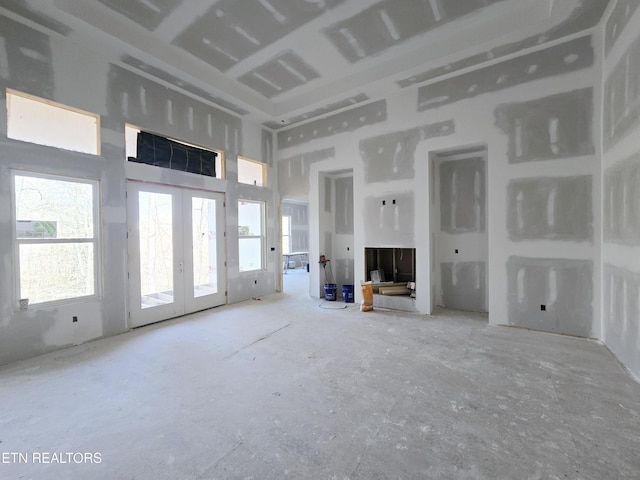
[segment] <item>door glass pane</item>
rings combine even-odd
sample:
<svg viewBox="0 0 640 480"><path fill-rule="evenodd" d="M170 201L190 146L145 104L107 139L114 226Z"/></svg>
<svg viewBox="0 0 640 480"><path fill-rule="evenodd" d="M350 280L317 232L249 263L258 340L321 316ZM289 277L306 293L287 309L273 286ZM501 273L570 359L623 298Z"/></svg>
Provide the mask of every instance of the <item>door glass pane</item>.
<svg viewBox="0 0 640 480"><path fill-rule="evenodd" d="M146 308L174 302L173 269L173 229L172 206L172 195L152 192L139 192L140 269L141 287L141 308Z"/></svg>
<svg viewBox="0 0 640 480"><path fill-rule="evenodd" d="M198 297L211 294L217 293L218 289L217 282L217 256L216 217L216 201L211 199L192 197L192 211L193 247L194 297Z"/></svg>

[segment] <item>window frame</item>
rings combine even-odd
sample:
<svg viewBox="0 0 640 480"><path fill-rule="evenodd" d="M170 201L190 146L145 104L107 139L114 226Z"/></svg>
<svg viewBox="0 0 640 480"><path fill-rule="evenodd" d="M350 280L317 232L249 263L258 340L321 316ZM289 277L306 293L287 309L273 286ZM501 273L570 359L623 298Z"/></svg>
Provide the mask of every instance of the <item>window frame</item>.
<svg viewBox="0 0 640 480"><path fill-rule="evenodd" d="M237 158L238 182L243 185L249 185L259 187L267 187L267 166L265 163L242 156L238 155ZM251 183L240 181L240 171L242 163L257 165L261 168L262 173L261 184L257 184L254 180L254 183Z"/></svg>
<svg viewBox="0 0 640 480"><path fill-rule="evenodd" d="M267 243L266 234L266 226L267 202L259 200L250 200L241 198L237 200L239 209L241 203L247 203L261 205L261 211L260 219L261 227L261 235L244 235L240 232L240 228L238 228L238 266L240 274L249 274L262 271L267 271L266 256L266 247ZM257 237L261 240L260 252L261 258L261 263L260 267L252 270L241 270L240 267L241 263L240 258L240 243L242 239L256 239Z"/></svg>
<svg viewBox="0 0 640 480"><path fill-rule="evenodd" d="M77 177L66 175L54 175L31 171L11 169L11 206L13 257L14 269L14 310L20 310L20 301L22 297L20 267L20 245L40 245L77 244L84 243L93 245L93 294L34 303L29 302L28 310L35 310L93 300L102 299L102 259L100 189L100 181L96 179ZM16 177L28 177L88 185L92 185L92 196L93 238L70 238L40 239L18 238L17 227L17 216Z"/></svg>
<svg viewBox="0 0 640 480"><path fill-rule="evenodd" d="M7 137L13 140L52 148L57 148L86 155L101 156L101 116L98 114L33 95L9 88L6 88L5 93L7 127ZM17 138L9 135L9 124L13 115L11 109L11 97L17 97L42 104L42 105L72 112L95 120L95 151L88 152L59 145L53 145L30 139Z"/></svg>

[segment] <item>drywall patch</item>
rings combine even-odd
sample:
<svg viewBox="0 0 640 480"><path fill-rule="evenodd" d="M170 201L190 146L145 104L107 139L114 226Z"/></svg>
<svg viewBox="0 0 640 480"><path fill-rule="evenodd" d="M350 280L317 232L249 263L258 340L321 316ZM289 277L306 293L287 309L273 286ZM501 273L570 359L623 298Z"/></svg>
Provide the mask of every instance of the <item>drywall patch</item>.
<svg viewBox="0 0 640 480"><path fill-rule="evenodd" d="M279 160L277 163L278 181L278 190L281 197L288 197L292 198L301 197L307 197L309 194L309 175L310 167L313 163L335 157L335 148L330 148L308 152L291 157Z"/></svg>
<svg viewBox="0 0 640 480"><path fill-rule="evenodd" d="M608 264L604 264L604 340L608 347L617 355L620 360L631 368L640 366L640 324L638 320L640 316L639 300L640 294L640 274Z"/></svg>
<svg viewBox="0 0 640 480"><path fill-rule="evenodd" d="M440 223L441 231L452 234L467 233L481 233L485 231L486 217L486 163L483 157L474 157L466 159L445 161L440 164Z"/></svg>
<svg viewBox="0 0 640 480"><path fill-rule="evenodd" d="M333 185L331 177L325 176L324 179L324 210L327 214L332 212L332 197L333 199L332 192L333 192L332 187Z"/></svg>
<svg viewBox="0 0 640 480"><path fill-rule="evenodd" d="M520 103L500 104L495 111L496 125L508 135L508 155L509 163L556 159L593 154L595 150L592 131L593 113L593 88L586 88Z"/></svg>
<svg viewBox="0 0 640 480"><path fill-rule="evenodd" d="M551 177L529 178L513 180L508 184L508 214L507 223L510 239L515 240L534 240L543 239L577 241L590 241L593 237L592 188L592 175L570 177Z"/></svg>
<svg viewBox="0 0 640 480"><path fill-rule="evenodd" d="M153 2L147 1L115 0L97 0L102 4L149 30L153 30L182 2L179 0L153 0Z"/></svg>
<svg viewBox="0 0 640 480"><path fill-rule="evenodd" d="M614 46L633 15L640 5L640 3L636 0L618 0L607 21L605 27L605 54L608 55Z"/></svg>
<svg viewBox="0 0 640 480"><path fill-rule="evenodd" d="M0 88L4 89L8 87L49 99L53 99L54 85L54 79L50 41L48 36L4 16L0 16Z"/></svg>
<svg viewBox="0 0 640 480"><path fill-rule="evenodd" d="M238 77L238 81L244 84L268 98L270 98L288 92L313 80L320 77L319 73L298 55L292 51L287 51L281 53L259 66Z"/></svg>
<svg viewBox="0 0 640 480"><path fill-rule="evenodd" d="M502 0L475 0L460 2L427 2L419 0L382 0L371 7L343 21L337 23L326 29L324 33L337 49L349 62L354 63L369 56L377 54L408 39L431 30L448 22L469 14L481 9L489 4L497 3Z"/></svg>
<svg viewBox="0 0 640 480"><path fill-rule="evenodd" d="M242 122L239 118L200 102L120 67L111 64L108 83L108 109L109 115L106 120L116 129L120 128L123 121L181 140L190 141L226 151L231 154L239 152L242 141ZM193 130L189 130L189 118L192 118Z"/></svg>
<svg viewBox="0 0 640 480"><path fill-rule="evenodd" d="M68 36L72 31L70 27L53 18L46 15L41 12L31 9L27 2L23 0L3 0L3 6L25 18L30 20L46 28L54 31L64 36Z"/></svg>
<svg viewBox="0 0 640 480"><path fill-rule="evenodd" d="M607 169L604 175L604 209L603 213L604 237L606 242L630 245L638 245L640 241L640 152L635 155Z"/></svg>
<svg viewBox="0 0 640 480"><path fill-rule="evenodd" d="M455 125L453 119L405 131L387 134L360 141L360 153L364 162L365 172L365 182L369 183L414 178L415 151L418 143L426 139L453 134L455 130Z"/></svg>
<svg viewBox="0 0 640 480"><path fill-rule="evenodd" d="M272 132L263 129L261 133L261 149L262 161L268 165L273 167L274 144L274 137Z"/></svg>
<svg viewBox="0 0 640 480"><path fill-rule="evenodd" d="M221 0L212 5L210 9L187 28L174 40L174 44L223 72L245 59L319 16L345 0L308 0L303 2L287 0L270 0L266 2L251 2L232 0Z"/></svg>
<svg viewBox="0 0 640 480"><path fill-rule="evenodd" d="M366 197L364 201L364 224L366 244L370 246L381 246L414 247L414 192L394 192L382 195Z"/></svg>
<svg viewBox="0 0 640 480"><path fill-rule="evenodd" d="M585 337L591 337L593 314L593 262L588 260L530 258L512 256L507 262L509 325L556 333L560 333Z"/></svg>
<svg viewBox="0 0 640 480"><path fill-rule="evenodd" d="M640 36L631 45L613 69L605 82L604 95L604 137L605 149L608 150L612 147L634 127L640 122Z"/></svg>
<svg viewBox="0 0 640 480"><path fill-rule="evenodd" d="M354 285L355 281L354 276L354 259L343 259L341 258L331 262L334 264L332 268L334 276L335 283L338 285Z"/></svg>
<svg viewBox="0 0 640 480"><path fill-rule="evenodd" d="M418 111L422 111L480 95L486 93L497 91L543 78L564 74L584 69L593 65L594 55L590 36L586 36L555 46L518 57L445 80L421 87L418 91Z"/></svg>
<svg viewBox="0 0 640 480"><path fill-rule="evenodd" d="M336 234L349 234L353 235L354 231L353 227L354 215L353 182L353 176L348 177L336 178L334 186L335 190L335 230Z"/></svg>
<svg viewBox="0 0 640 480"><path fill-rule="evenodd" d="M157 78L173 85L202 99L216 104L239 115L244 116L250 112L220 97L216 96L193 84L166 72L161 69L149 64L129 55L125 55L120 58L122 62Z"/></svg>
<svg viewBox="0 0 640 480"><path fill-rule="evenodd" d="M355 107L349 110L293 128L278 133L278 148L282 149L295 146L317 139L326 137L337 134L354 131L362 127L385 121L387 117L387 105L386 100L381 100L366 105Z"/></svg>
<svg viewBox="0 0 640 480"><path fill-rule="evenodd" d="M487 308L485 300L486 296L486 262L442 262L441 267L442 299L445 307L460 310L479 312L486 312Z"/></svg>
<svg viewBox="0 0 640 480"><path fill-rule="evenodd" d="M448 74L508 55L560 38L568 36L595 26L600 20L609 2L600 0L582 0L567 19L556 26L543 33L529 37L523 40L503 45L482 53L470 56L401 80L397 82L400 87L404 88Z"/></svg>
<svg viewBox="0 0 640 480"><path fill-rule="evenodd" d="M329 104L329 105L292 117L286 120L266 122L263 126L276 130L286 127L288 125L301 122L323 115L330 113L333 111L338 110L367 101L369 98L366 94L362 93L343 100Z"/></svg>
<svg viewBox="0 0 640 480"><path fill-rule="evenodd" d="M332 103L328 105L300 115L289 118L289 123L297 123L329 113L333 111L352 106L369 100L370 99L365 93L361 93L340 101Z"/></svg>
<svg viewBox="0 0 640 480"><path fill-rule="evenodd" d="M308 204L294 203L283 200L282 205L282 216L290 216L290 251L295 252L308 252L308 238L309 234L308 217ZM304 260L309 260L305 258Z"/></svg>

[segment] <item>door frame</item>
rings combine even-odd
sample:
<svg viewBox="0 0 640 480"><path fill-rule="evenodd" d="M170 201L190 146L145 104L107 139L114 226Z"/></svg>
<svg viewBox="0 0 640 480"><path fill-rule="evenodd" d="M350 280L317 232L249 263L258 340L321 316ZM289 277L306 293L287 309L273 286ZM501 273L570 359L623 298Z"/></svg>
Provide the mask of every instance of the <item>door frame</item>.
<svg viewBox="0 0 640 480"><path fill-rule="evenodd" d="M128 327L134 328L226 304L227 300L226 223L226 200L223 192L131 179L127 179L126 189L127 193L127 240L128 280L127 284L128 296ZM172 194L172 213L178 224L173 223L173 302L143 309L140 304L141 291L141 273L139 267L135 268L135 263L140 261L139 249L140 241L138 226L139 222L138 193L142 191ZM192 298L186 293L193 288L193 267L187 263L193 257L185 254L193 249L188 243L192 242L192 220L191 213L192 203L186 200L197 196L198 191L205 198L214 199L222 203L216 210L216 231L222 229L216 245L218 274L218 288L215 294Z"/></svg>

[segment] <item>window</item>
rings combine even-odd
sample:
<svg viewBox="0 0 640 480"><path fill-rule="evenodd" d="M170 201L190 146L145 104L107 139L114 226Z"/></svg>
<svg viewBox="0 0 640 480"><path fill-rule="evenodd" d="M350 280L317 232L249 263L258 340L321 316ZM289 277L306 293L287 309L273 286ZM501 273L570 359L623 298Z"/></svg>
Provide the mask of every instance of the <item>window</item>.
<svg viewBox="0 0 640 480"><path fill-rule="evenodd" d="M97 211L98 183L93 181L13 172L15 216L15 235L17 259L16 265L18 298L27 299L29 304L42 304L86 297L96 296L98 292L98 261L99 255Z"/></svg>
<svg viewBox="0 0 640 480"><path fill-rule="evenodd" d="M282 216L282 253L285 254L291 253L291 216Z"/></svg>
<svg viewBox="0 0 640 480"><path fill-rule="evenodd" d="M99 116L60 104L8 89L6 95L7 105L7 136L13 139L85 153L99 155Z"/></svg>
<svg viewBox="0 0 640 480"><path fill-rule="evenodd" d="M264 163L238 156L237 158L238 162L238 182L258 186L266 186L266 167Z"/></svg>
<svg viewBox="0 0 640 480"><path fill-rule="evenodd" d="M265 236L264 232L265 202L238 200L239 238L239 272L255 271L264 269Z"/></svg>
<svg viewBox="0 0 640 480"><path fill-rule="evenodd" d="M223 163L222 158L223 152L203 147L178 140L157 135L142 130L134 126L125 124L125 139L126 157L130 161L179 170L223 179L222 168ZM140 145L144 151L137 151Z"/></svg>

